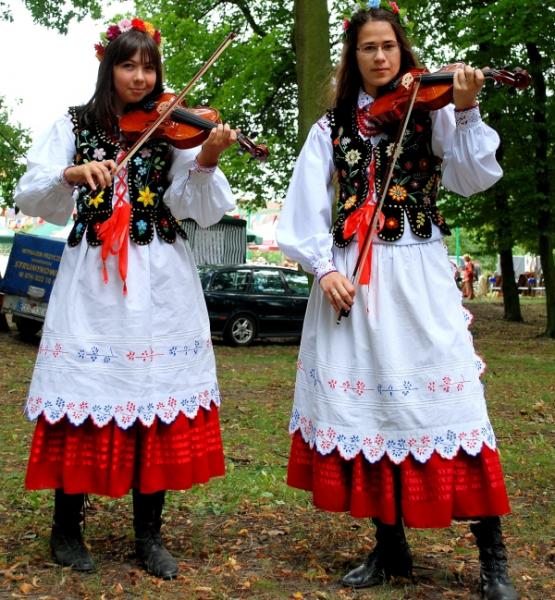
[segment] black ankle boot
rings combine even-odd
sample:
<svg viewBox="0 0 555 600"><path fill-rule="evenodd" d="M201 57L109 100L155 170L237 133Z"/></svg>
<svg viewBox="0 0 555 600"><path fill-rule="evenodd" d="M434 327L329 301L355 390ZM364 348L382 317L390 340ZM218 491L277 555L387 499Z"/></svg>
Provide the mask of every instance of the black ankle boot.
<svg viewBox="0 0 555 600"><path fill-rule="evenodd" d="M342 578L342 585L357 589L385 584L391 577L403 577L410 578L412 574L412 556L406 539L401 521L392 526L383 524L377 519L373 519L376 529L376 545L364 563L351 571Z"/></svg>
<svg viewBox="0 0 555 600"><path fill-rule="evenodd" d="M50 540L51 553L54 561L63 566L70 566L73 570L89 572L95 569L94 562L83 541L80 524L83 519L84 501L84 494L66 494L60 489L55 490L55 503L54 518Z"/></svg>
<svg viewBox="0 0 555 600"><path fill-rule="evenodd" d="M151 494L140 494L137 489L133 489L133 499L135 542L137 556L149 574L168 580L174 578L178 572L177 562L163 545L160 534L162 509L164 504L165 492L161 491Z"/></svg>
<svg viewBox="0 0 555 600"><path fill-rule="evenodd" d="M483 600L518 600L518 595L509 577L507 569L507 553L502 537L500 521L498 517L481 518L477 523L470 524L470 528L476 537L479 550L480 570L480 595Z"/></svg>

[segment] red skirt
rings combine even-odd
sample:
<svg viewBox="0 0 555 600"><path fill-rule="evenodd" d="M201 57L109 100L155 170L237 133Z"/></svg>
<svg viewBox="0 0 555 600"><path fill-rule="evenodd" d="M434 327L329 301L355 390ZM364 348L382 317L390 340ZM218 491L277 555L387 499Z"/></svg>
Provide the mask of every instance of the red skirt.
<svg viewBox="0 0 555 600"><path fill-rule="evenodd" d="M113 422L99 428L89 419L79 426L74 426L65 418L55 425L49 424L41 415L37 422L31 448L25 483L26 489L38 489L61 488L68 494L87 493L117 497L127 494L132 487L146 494L168 489L181 490L187 489L198 483L205 483L212 477L225 475L224 460L217 407L213 406L210 411L200 408L196 417L192 420L181 414L169 425L157 420L149 427L142 425L139 421L124 431Z"/></svg>
<svg viewBox="0 0 555 600"><path fill-rule="evenodd" d="M323 456L304 442L299 431L293 435L288 468L287 482L290 486L312 492L314 505L323 510L335 512L349 512L353 517L376 518L387 524L395 524L398 509L406 525L410 527L425 528L448 527L453 519L464 519L488 516L499 516L509 513L510 509L498 453L484 445L480 454L474 458L461 449L454 459L444 459L435 452L425 464L420 463L410 456L399 465L395 465L387 456L372 465L360 452L353 460L344 460L336 450L329 455Z"/></svg>

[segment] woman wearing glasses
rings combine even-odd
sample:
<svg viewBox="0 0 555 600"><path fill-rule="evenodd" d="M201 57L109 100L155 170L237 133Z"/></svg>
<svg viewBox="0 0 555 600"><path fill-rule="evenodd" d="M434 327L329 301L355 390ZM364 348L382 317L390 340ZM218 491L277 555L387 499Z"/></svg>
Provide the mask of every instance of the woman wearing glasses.
<svg viewBox="0 0 555 600"><path fill-rule="evenodd" d="M278 240L283 252L316 276L305 320L298 364L293 412L290 425L292 441L287 484L312 492L314 505L326 511L348 511L355 517L373 518L377 543L365 562L342 578L345 585L357 588L381 584L394 576L411 576L412 558L402 525L420 528L448 527L454 519L469 519L480 551L480 593L487 600L510 600L518 597L509 579L499 517L510 511L494 435L488 417L480 378L485 366L475 352L467 329L468 321L442 239L450 231L436 206L439 184L465 197L487 189L502 176L495 154L500 138L482 121L476 100L484 79L482 72L465 66L454 73L453 104L432 113L414 112L410 119L400 155L382 207L379 232L374 236L369 261L363 264L355 286L350 279L368 223L385 183L385 173L398 123L389 129L376 129L368 118L368 109L377 97L406 83L406 72L419 65L400 22L397 4L374 1L346 22L343 53L335 78L333 107L313 126L298 159L279 224ZM350 310L350 315L336 322L340 310ZM334 206L336 177L339 190L336 210Z"/></svg>

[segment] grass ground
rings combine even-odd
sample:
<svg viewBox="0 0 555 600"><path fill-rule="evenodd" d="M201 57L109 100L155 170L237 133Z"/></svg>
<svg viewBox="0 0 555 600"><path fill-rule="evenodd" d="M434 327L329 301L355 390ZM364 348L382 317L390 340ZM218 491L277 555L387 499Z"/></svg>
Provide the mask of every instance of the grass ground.
<svg viewBox="0 0 555 600"><path fill-rule="evenodd" d="M221 417L228 475L186 492L168 494L165 534L168 546L180 561L181 573L175 581L165 582L146 576L133 559L129 497L118 500L94 497L87 519L86 537L99 567L95 574L81 576L50 562L47 542L53 502L49 492L24 492L23 483L27 454L33 427L22 415L23 402L32 372L37 346L22 342L14 331L0 333L0 468L3 476L0 491L0 598L67 599L273 599L404 599L477 598L478 569L477 554L466 524L459 523L444 531L409 530L408 537L416 557L415 582L399 581L390 586L354 593L337 585L341 575L360 560L373 542L369 522L314 510L306 493L287 488L284 483L289 442L287 431L298 345L261 343L243 350L216 344L220 383L224 396ZM555 506L555 341L538 336L545 321L545 308L540 299L523 304L524 324L503 322L500 302L473 302L475 347L489 364L485 377L490 413L500 445L513 514L504 520L512 576L524 600L555 598Z"/></svg>

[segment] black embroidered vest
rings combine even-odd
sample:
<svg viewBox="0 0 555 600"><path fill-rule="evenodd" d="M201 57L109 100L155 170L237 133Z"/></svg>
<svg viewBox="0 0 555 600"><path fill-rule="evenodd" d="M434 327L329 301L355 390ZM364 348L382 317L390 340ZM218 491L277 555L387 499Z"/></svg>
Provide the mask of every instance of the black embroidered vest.
<svg viewBox="0 0 555 600"><path fill-rule="evenodd" d="M136 244L145 245L151 242L154 236L154 228L163 240L169 243L174 243L177 234L186 239L185 234L163 201L163 195L168 186L167 176L171 163L172 148L167 142L154 141L146 143L127 165L127 180L131 210L129 230L130 237ZM68 237L68 243L71 247L79 244L86 231L86 240L90 246L99 246L103 242L97 238L98 226L112 215L113 190L117 183L117 176L112 187L92 193L86 185L78 187L78 196L76 201L77 215L74 225ZM76 138L76 154L73 163L77 165L96 160L115 160L122 147L119 143L109 138L100 126L85 127L79 126L76 106L68 110L74 126L73 130Z"/></svg>
<svg viewBox="0 0 555 600"><path fill-rule="evenodd" d="M450 235L450 231L436 205L436 201L441 178L441 160L433 154L431 146L431 120L428 114L415 112L409 122L402 146L402 151L395 168L382 209L385 224L378 234L379 239L390 242L397 240L403 235L404 227L403 212L407 215L411 230L420 238L430 238L432 234L432 223L438 226L443 234ZM343 232L345 219L365 202L368 192L368 168L372 158L373 147L371 141L360 138L355 107L347 115L336 109L328 111L333 149L333 158L338 176L339 192L337 218L333 227L334 243L340 247L346 247L353 237L345 239ZM375 187L378 200L382 193L381 185L386 175L385 171L392 148L392 142L387 138L381 140L374 150L376 158Z"/></svg>

